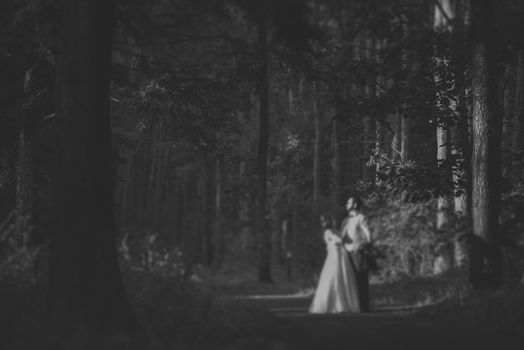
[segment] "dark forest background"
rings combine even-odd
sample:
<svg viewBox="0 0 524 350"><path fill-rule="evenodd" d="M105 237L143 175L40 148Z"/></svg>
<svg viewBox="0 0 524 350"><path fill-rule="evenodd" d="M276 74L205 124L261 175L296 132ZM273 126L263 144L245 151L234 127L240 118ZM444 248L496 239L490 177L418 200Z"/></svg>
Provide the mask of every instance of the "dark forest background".
<svg viewBox="0 0 524 350"><path fill-rule="evenodd" d="M519 290L524 272L524 2L516 0L478 1L445 0L355 1L329 0L187 0L113 1L3 0L0 15L0 279L3 288L2 323L14 339L35 331L38 320L47 320L46 334L70 334L72 324L102 334L120 331L137 334L151 327L164 334L190 332L209 314L235 318L235 312L215 310L208 298L223 293L292 293L314 287L325 254L318 217L323 213L342 219L345 199L351 192L363 198L376 244L385 254L371 280L375 287L416 278L436 279L449 275L444 287L427 287L432 299L467 297L479 291ZM154 313L169 306L172 313Z"/></svg>

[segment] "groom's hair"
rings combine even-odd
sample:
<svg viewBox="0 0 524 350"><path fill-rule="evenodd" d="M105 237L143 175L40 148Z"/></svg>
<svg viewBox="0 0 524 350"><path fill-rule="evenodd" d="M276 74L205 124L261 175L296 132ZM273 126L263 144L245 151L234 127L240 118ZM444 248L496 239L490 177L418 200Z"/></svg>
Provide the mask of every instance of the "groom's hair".
<svg viewBox="0 0 524 350"><path fill-rule="evenodd" d="M347 198L346 200L353 198L355 205L357 210L362 210L363 204L363 202L361 198L356 194L352 193L353 194L349 194L346 198Z"/></svg>

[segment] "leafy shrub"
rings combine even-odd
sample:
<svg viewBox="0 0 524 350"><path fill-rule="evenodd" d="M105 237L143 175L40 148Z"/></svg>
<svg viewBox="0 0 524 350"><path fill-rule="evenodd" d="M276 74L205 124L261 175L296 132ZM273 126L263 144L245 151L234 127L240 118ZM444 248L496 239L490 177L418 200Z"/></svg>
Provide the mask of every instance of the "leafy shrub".
<svg viewBox="0 0 524 350"><path fill-rule="evenodd" d="M524 336L524 291L521 286L520 288L509 289L489 290L480 292L465 288L462 292L447 300L430 308L421 310L418 315L423 318L431 318L441 323L449 324L459 328L467 327L471 328L475 328L487 331L502 331L509 334Z"/></svg>
<svg viewBox="0 0 524 350"><path fill-rule="evenodd" d="M373 154L368 162L368 165L378 166L377 178L380 187L380 191L392 198L401 198L405 201L414 202L427 201L439 195L449 195L453 194L453 182L444 180L437 169L422 166L414 161L402 161L396 158L392 158L387 154L382 152ZM442 163L440 167L441 171L452 166L447 163Z"/></svg>
<svg viewBox="0 0 524 350"><path fill-rule="evenodd" d="M426 276L449 269L457 262L461 262L464 258L455 256L460 246L461 238L470 231L468 222L450 214L450 221L447 226L442 229L438 230L436 226L436 213L437 201L434 196L426 200L413 201L401 192L387 190L391 186L382 184L366 193L364 198L366 212L370 219L370 224L376 245L384 252L386 258L378 262L381 268L373 277L375 281L391 281L406 275L413 275Z"/></svg>
<svg viewBox="0 0 524 350"><path fill-rule="evenodd" d="M186 277L187 267L182 250L176 245L171 244L160 241L158 234L147 231L142 232L129 230L124 235L119 245L119 249L123 265L132 270L147 271L157 273L180 282Z"/></svg>

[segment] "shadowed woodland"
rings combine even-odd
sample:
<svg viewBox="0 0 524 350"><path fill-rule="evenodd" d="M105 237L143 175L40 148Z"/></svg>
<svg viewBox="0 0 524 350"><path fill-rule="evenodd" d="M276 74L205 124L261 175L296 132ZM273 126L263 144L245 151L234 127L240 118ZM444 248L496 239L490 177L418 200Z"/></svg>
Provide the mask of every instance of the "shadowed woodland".
<svg viewBox="0 0 524 350"><path fill-rule="evenodd" d="M373 309L418 308L412 317L524 337L524 1L515 0L401 0L397 1L319 0L90 0L4 0L0 8L0 346L9 349L158 349L305 348L301 344L276 342L296 337L314 323L289 323L249 296L299 295L304 310L314 290L325 254L319 218L323 214L343 220L346 196L353 193L362 198L376 246L384 253L370 279ZM329 326L317 324L327 337Z"/></svg>

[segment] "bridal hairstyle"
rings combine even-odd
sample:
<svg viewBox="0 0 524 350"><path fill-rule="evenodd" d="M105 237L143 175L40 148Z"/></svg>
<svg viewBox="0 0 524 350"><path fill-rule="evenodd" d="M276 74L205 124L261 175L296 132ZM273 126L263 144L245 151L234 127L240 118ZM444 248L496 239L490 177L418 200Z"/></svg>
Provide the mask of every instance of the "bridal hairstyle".
<svg viewBox="0 0 524 350"><path fill-rule="evenodd" d="M335 221L333 217L331 215L327 214L322 214L320 217L320 218L322 229L330 229L334 228Z"/></svg>

